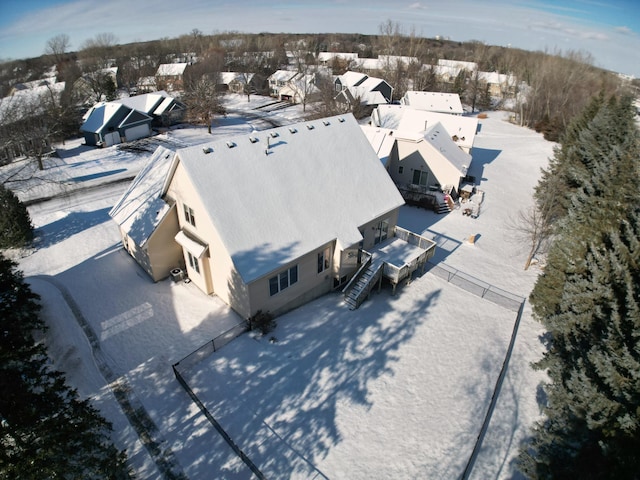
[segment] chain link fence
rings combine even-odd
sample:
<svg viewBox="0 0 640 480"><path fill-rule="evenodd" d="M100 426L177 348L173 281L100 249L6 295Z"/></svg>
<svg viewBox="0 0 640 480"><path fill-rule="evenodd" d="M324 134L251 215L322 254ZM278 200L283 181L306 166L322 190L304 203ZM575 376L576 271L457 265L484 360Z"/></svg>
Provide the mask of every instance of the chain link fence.
<svg viewBox="0 0 640 480"><path fill-rule="evenodd" d="M512 311L518 312L525 298L501 289L458 270L441 262L437 264L427 262L427 271L471 293Z"/></svg>
<svg viewBox="0 0 640 480"><path fill-rule="evenodd" d="M175 369L178 365L182 369L187 369L195 365L206 358L210 355L224 346L237 337L249 330L249 322L243 321L220 335L209 341L173 365Z"/></svg>

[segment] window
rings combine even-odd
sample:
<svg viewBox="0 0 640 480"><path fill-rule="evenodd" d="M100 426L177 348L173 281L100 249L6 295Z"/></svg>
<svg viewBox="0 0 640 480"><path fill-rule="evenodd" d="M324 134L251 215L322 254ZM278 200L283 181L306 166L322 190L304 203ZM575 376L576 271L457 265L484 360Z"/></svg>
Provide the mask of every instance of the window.
<svg viewBox="0 0 640 480"><path fill-rule="evenodd" d="M321 252L318 253L317 273L321 273L330 267L330 248L328 247Z"/></svg>
<svg viewBox="0 0 640 480"><path fill-rule="evenodd" d="M194 215L194 211L189 207L185 204L183 206L184 210L184 214L185 220L193 226L195 227L196 225L195 217Z"/></svg>
<svg viewBox="0 0 640 480"><path fill-rule="evenodd" d="M428 171L414 170L413 175L413 179L412 183L416 185L420 185L425 186L428 184L428 179L429 173Z"/></svg>
<svg viewBox="0 0 640 480"><path fill-rule="evenodd" d="M398 172L399 174L403 174L404 167L403 166L399 166L398 168Z"/></svg>
<svg viewBox="0 0 640 480"><path fill-rule="evenodd" d="M189 264L193 270L197 272L199 275L200 271L199 262L198 258L193 255L189 252L187 252L189 263Z"/></svg>
<svg viewBox="0 0 640 480"><path fill-rule="evenodd" d="M297 265L292 267L269 279L269 285L270 295L272 296L287 288L292 285L296 283L298 279L298 269Z"/></svg>
<svg viewBox="0 0 640 480"><path fill-rule="evenodd" d="M389 221L390 220L386 219L380 222L375 228L374 246L387 239L388 235Z"/></svg>

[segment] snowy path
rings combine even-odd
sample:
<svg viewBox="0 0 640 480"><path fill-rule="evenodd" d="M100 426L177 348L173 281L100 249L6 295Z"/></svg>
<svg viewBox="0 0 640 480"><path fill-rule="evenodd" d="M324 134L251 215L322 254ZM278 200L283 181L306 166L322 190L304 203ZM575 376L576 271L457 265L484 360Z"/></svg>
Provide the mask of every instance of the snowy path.
<svg viewBox="0 0 640 480"><path fill-rule="evenodd" d="M119 404L122 411L126 416L129 422L134 428L139 438L153 459L157 467L165 479L183 480L187 479L170 448L163 448L164 440L159 437L159 429L136 396L135 392L127 380L125 376L117 376L109 365L101 347L98 337L66 287L52 277L41 275L26 278L27 282L39 281L48 283L57 289L63 297L74 317L82 329L91 347L91 352L95 363L104 379L108 382L108 386Z"/></svg>

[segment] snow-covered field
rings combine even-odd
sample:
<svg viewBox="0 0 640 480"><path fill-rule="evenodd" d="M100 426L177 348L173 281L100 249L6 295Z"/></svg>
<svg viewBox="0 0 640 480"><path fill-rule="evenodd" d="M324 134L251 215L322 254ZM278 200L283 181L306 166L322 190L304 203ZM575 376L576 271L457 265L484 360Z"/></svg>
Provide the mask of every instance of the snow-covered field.
<svg viewBox="0 0 640 480"><path fill-rule="evenodd" d="M268 478L458 478L463 473L479 434L510 341L516 314L443 281L426 272L392 296L389 288L375 294L356 311L349 311L333 293L279 318L274 341L246 333L197 365L182 371L186 380L240 448ZM204 296L193 285L166 281L154 284L122 249L117 228L106 214L128 184L116 182L29 206L38 236L34 249L18 260L22 271L41 298L50 330L47 340L56 364L83 395L90 396L114 426L114 441L127 451L139 478L161 478L168 470L192 478L251 478L251 473L176 382L171 365L241 320L217 298ZM553 145L534 132L506 123L506 112L489 112L476 139L471 170L486 195L478 219L462 216L459 210L443 216L404 206L398 223L403 227L435 238L440 246L435 259L507 291L526 298L539 271L523 271L527 248L508 225L519 209L528 207L541 168L552 154ZM513 459L532 422L538 417L537 386L544 377L528 366L541 355L540 326L532 320L527 303L495 410L470 478L514 478ZM79 143L65 145L60 159L52 159L38 186L20 195L24 200L134 176L147 157L118 149L88 149ZM141 415L152 442L145 448L113 394L124 388L129 405ZM152 141L177 145L203 142L210 138L205 129L177 129ZM232 113L213 132L216 137L265 127ZM230 97L229 109L253 108L267 99ZM302 113L298 107L277 112L279 122L295 121ZM63 187L49 181L54 178L68 180Z"/></svg>

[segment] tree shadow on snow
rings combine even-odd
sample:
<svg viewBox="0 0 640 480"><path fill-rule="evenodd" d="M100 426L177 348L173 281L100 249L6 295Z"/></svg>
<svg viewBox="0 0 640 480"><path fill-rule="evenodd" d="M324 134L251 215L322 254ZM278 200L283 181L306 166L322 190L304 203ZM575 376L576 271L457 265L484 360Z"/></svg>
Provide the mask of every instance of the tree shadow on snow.
<svg viewBox="0 0 640 480"><path fill-rule="evenodd" d="M382 376L394 376L394 364L400 359L399 349L411 339L420 325L428 321L430 308L438 300L440 293L436 290L414 302L396 302L388 286L354 311L349 310L338 293L328 294L278 318L276 330L263 338L252 332L238 338L203 362L183 373L185 379L234 441L268 478L327 478L317 466L343 438L338 425L338 408L346 403L368 411L372 406L369 384ZM401 295L403 287L399 287L396 297Z"/></svg>
<svg viewBox="0 0 640 480"><path fill-rule="evenodd" d="M37 248L45 248L58 243L95 226L110 220L108 213L111 208L104 208L89 212L73 212L62 218L39 228L35 229L35 235L36 239L34 243Z"/></svg>

